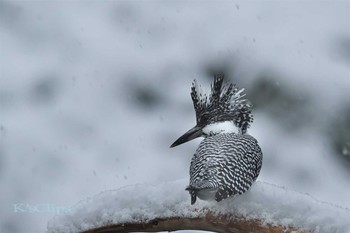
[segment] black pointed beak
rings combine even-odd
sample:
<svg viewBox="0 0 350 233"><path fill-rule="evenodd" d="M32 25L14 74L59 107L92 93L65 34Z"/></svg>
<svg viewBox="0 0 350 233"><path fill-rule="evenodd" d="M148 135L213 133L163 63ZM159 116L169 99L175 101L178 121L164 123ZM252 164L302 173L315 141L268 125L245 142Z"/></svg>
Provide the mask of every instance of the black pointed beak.
<svg viewBox="0 0 350 233"><path fill-rule="evenodd" d="M202 134L202 128L197 126L194 127L188 131L174 142L170 147L171 148L179 145L184 143L201 136Z"/></svg>

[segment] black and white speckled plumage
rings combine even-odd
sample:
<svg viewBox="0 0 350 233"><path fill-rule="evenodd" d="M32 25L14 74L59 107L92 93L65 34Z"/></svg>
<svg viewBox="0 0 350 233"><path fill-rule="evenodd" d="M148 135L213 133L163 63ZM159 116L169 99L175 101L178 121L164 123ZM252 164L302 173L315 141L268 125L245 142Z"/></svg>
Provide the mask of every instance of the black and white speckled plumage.
<svg viewBox="0 0 350 233"><path fill-rule="evenodd" d="M190 169L190 183L186 190L190 191L191 199L191 204L195 203L197 198L208 200L213 200L220 201L231 196L242 194L247 191L259 175L262 164L263 155L256 139L246 133L250 125L253 121L251 110L252 105L244 98L244 89L238 89L234 84L228 83L224 83L224 75L220 74L215 76L213 85L211 87L211 93L207 95L201 91L199 86L195 80L191 90L191 95L196 115L196 126L191 129L175 141L170 147L176 146L201 136L206 137L200 144L192 159Z"/></svg>
<svg viewBox="0 0 350 233"><path fill-rule="evenodd" d="M235 84L229 83L224 83L224 74L219 74L215 76L213 85L211 87L211 92L208 97L206 93L202 93L200 85L194 80L191 90L191 96L196 114L197 125L206 125L214 122L231 121L235 124L241 133L245 133L253 121L253 116L251 113L251 109L252 105L248 103L246 99L242 98L246 95L243 93L244 89L238 89Z"/></svg>
<svg viewBox="0 0 350 233"><path fill-rule="evenodd" d="M192 159L190 169L190 184L187 189L191 195L191 203L194 204L197 196L202 199L214 199L220 201L228 197L238 194L242 194L247 191L258 176L262 165L262 153L256 139L251 136L246 134L225 133L223 134L218 134L205 138L200 144Z"/></svg>

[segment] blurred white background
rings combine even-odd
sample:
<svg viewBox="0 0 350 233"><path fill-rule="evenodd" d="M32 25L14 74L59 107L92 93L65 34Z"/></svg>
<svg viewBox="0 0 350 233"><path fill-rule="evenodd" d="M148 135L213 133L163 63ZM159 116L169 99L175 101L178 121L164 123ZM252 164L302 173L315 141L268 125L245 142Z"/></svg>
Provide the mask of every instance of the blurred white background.
<svg viewBox="0 0 350 233"><path fill-rule="evenodd" d="M54 216L53 207L69 207L102 191L139 183L156 183L188 177L190 160L201 138L170 150L170 144L195 124L195 116L189 93L192 80L196 79L204 86L209 86L214 73L225 72L226 77L245 89L254 106L255 121L248 132L258 139L264 153L264 162L259 180L284 186L297 191L309 193L318 199L350 209L350 1L83 1L18 1L0 0L0 233L45 232L47 221ZM45 205L51 205L52 209L45 209ZM39 209L29 209L39 205Z"/></svg>

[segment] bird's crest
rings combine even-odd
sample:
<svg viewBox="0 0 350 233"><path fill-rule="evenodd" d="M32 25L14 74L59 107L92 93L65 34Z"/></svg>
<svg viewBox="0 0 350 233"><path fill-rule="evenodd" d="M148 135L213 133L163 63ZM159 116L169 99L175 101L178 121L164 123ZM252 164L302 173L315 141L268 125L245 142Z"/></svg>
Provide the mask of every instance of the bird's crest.
<svg viewBox="0 0 350 233"><path fill-rule="evenodd" d="M224 83L224 74L219 74L214 76L214 82L211 86L211 92L209 97L204 93L202 93L200 85L194 80L191 90L191 95L196 114L197 125L205 125L209 123L225 121L233 121L234 123L239 129L242 134L246 133L247 129L253 121L253 117L251 113L251 104L247 103L247 100L243 98L245 96L244 89L238 89L235 84L229 83Z"/></svg>

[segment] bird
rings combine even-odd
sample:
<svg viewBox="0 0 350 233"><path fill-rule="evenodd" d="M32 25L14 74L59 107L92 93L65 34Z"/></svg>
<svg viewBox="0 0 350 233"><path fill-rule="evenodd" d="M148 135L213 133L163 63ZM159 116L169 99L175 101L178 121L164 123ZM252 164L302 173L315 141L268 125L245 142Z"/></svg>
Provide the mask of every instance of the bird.
<svg viewBox="0 0 350 233"><path fill-rule="evenodd" d="M213 82L211 86L211 91L208 95L202 91L201 86L194 79L191 89L191 96L196 115L196 125L175 141L170 147L174 147L199 137L204 137L193 156L191 160L190 169L190 182L186 189L189 193L191 198L191 205L195 204L197 197L202 200L214 200L218 202L231 197L243 194L248 190L259 175L262 166L263 154L257 140L246 132L253 121L252 106L245 97L244 89L239 89L234 83L224 82L224 74L215 74Z"/></svg>

